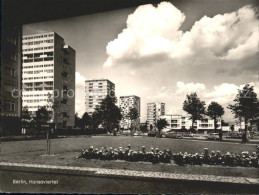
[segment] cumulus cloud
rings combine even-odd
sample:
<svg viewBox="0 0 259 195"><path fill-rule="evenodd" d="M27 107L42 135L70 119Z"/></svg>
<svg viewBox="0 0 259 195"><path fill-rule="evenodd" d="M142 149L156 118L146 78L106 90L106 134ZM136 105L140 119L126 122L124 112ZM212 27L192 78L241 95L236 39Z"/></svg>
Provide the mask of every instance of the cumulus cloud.
<svg viewBox="0 0 259 195"><path fill-rule="evenodd" d="M205 101L207 107L212 101L215 101L222 105L225 109L225 113L224 117L226 120L233 121L233 116L230 111L227 107L228 104L232 103L238 92L238 89L242 89L245 84L239 86L231 83L223 83L219 85L214 86L212 89L208 89L205 84L199 83L185 83L180 81L176 83L176 88L172 89L164 86L159 90L157 91L156 95L148 97L148 101L165 102L166 104L166 112L169 114L186 114L182 109L183 102L186 98L186 95L191 93L196 92L201 101ZM250 82L249 84L254 87L254 91L259 95L259 82Z"/></svg>
<svg viewBox="0 0 259 195"><path fill-rule="evenodd" d="M76 85L75 102L75 108L76 112L80 115L78 116L82 116L82 115L85 111L85 82L86 78L78 72L76 72Z"/></svg>
<svg viewBox="0 0 259 195"><path fill-rule="evenodd" d="M239 60L254 55L258 50L259 32L258 28L259 24L257 11L252 6L245 6L234 12L214 16L212 18L205 16L195 23L189 31L183 32L179 30L185 19L185 14L168 2L162 2L156 7L149 5L139 6L134 13L128 16L127 23L127 28L122 31L115 40L109 42L106 48L106 52L108 57L103 66L112 66L125 63L133 63L142 59L164 56L170 59L191 59L200 57L221 60Z"/></svg>

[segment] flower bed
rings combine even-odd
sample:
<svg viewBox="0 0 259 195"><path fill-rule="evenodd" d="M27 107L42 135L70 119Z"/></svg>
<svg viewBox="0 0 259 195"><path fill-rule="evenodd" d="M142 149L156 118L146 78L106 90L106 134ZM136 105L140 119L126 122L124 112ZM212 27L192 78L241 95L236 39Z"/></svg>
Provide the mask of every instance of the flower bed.
<svg viewBox="0 0 259 195"><path fill-rule="evenodd" d="M109 147L102 147L99 149L92 146L88 149L82 150L81 155L76 158L78 158L108 160L122 160L135 162L144 161L142 162L161 163L171 163L172 160L175 164L182 165L201 165L205 164L210 165L236 166L248 167L252 167L259 168L258 159L258 153L254 152L250 155L248 151L245 151L241 153L229 153L221 154L220 151L214 152L209 153L208 149L204 147L204 152L200 154L197 153L193 154L178 152L180 153L173 153L168 149L159 150L158 148L151 148L148 152L145 146L142 146L142 149L137 151L132 150L130 145L124 149L121 147L117 148ZM258 151L259 150L259 146L257 146Z"/></svg>

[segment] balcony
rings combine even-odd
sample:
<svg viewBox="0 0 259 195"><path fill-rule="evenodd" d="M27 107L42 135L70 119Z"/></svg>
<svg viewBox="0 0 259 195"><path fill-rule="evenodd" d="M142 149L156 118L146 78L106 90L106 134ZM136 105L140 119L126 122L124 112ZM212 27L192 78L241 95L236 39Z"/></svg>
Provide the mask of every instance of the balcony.
<svg viewBox="0 0 259 195"><path fill-rule="evenodd" d="M29 63L33 62L33 59L26 59L25 58L24 63Z"/></svg>
<svg viewBox="0 0 259 195"><path fill-rule="evenodd" d="M34 62L42 62L43 60L43 58L36 58L35 57Z"/></svg>
<svg viewBox="0 0 259 195"><path fill-rule="evenodd" d="M53 61L53 57L46 57L45 56L44 61Z"/></svg>
<svg viewBox="0 0 259 195"><path fill-rule="evenodd" d="M52 85L51 87L44 87L44 90L53 90L53 89Z"/></svg>

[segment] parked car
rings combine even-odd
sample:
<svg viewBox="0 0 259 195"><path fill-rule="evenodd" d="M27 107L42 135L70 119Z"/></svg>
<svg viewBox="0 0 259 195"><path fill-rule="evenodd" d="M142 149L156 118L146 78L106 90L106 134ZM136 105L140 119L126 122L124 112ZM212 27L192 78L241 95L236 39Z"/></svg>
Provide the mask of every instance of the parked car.
<svg viewBox="0 0 259 195"><path fill-rule="evenodd" d="M164 134L164 137L169 138L175 138L179 139L183 138L183 135L179 133L175 132L168 132Z"/></svg>
<svg viewBox="0 0 259 195"><path fill-rule="evenodd" d="M135 131L134 136L141 136L141 132L136 132Z"/></svg>
<svg viewBox="0 0 259 195"><path fill-rule="evenodd" d="M212 140L218 140L219 138L219 133L210 133L207 138L207 139Z"/></svg>
<svg viewBox="0 0 259 195"><path fill-rule="evenodd" d="M154 131L149 131L148 134L149 137L155 137L156 136L156 132Z"/></svg>
<svg viewBox="0 0 259 195"><path fill-rule="evenodd" d="M227 138L237 139L241 139L242 137L242 132L229 132L227 136Z"/></svg>

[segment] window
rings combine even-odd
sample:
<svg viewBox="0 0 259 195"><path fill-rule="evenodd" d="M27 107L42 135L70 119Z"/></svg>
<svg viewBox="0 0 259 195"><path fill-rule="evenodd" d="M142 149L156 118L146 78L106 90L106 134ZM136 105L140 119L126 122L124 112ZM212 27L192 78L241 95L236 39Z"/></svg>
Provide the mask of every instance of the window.
<svg viewBox="0 0 259 195"><path fill-rule="evenodd" d="M13 102L4 102L4 110L7 111L15 111L15 103Z"/></svg>
<svg viewBox="0 0 259 195"><path fill-rule="evenodd" d="M43 65L35 65L34 68L43 67Z"/></svg>
<svg viewBox="0 0 259 195"><path fill-rule="evenodd" d="M47 69L49 70L45 70L44 72L51 73L53 72L53 69Z"/></svg>
<svg viewBox="0 0 259 195"><path fill-rule="evenodd" d="M66 72L62 72L61 75L65 77L69 76L68 75L68 73Z"/></svg>
<svg viewBox="0 0 259 195"><path fill-rule="evenodd" d="M7 75L14 77L16 77L16 70L12 68L7 68L6 71Z"/></svg>
<svg viewBox="0 0 259 195"><path fill-rule="evenodd" d="M8 92L13 92L11 91L16 88L15 87L14 85L6 84L4 86L5 91Z"/></svg>
<svg viewBox="0 0 259 195"><path fill-rule="evenodd" d="M11 58L13 61L17 61L17 53L13 53L15 52L11 53L10 59Z"/></svg>
<svg viewBox="0 0 259 195"><path fill-rule="evenodd" d="M53 43L53 39L49 40L46 40L43 42L48 43Z"/></svg>
<svg viewBox="0 0 259 195"><path fill-rule="evenodd" d="M17 45L17 39L14 37L8 37L7 39L11 44L16 45Z"/></svg>
<svg viewBox="0 0 259 195"><path fill-rule="evenodd" d="M52 64L45 64L44 67L52 67L54 65ZM53 72L53 71L52 70L52 72Z"/></svg>
<svg viewBox="0 0 259 195"><path fill-rule="evenodd" d="M67 99L63 99L62 102L63 104L67 104Z"/></svg>
<svg viewBox="0 0 259 195"><path fill-rule="evenodd" d="M44 42L42 41L35 41L34 44L35 45L42 43Z"/></svg>
<svg viewBox="0 0 259 195"><path fill-rule="evenodd" d="M33 62L33 59L26 59L25 58L24 63L29 63Z"/></svg>
<svg viewBox="0 0 259 195"><path fill-rule="evenodd" d="M35 73L33 74L38 74L44 71L42 70L38 70L33 72Z"/></svg>

